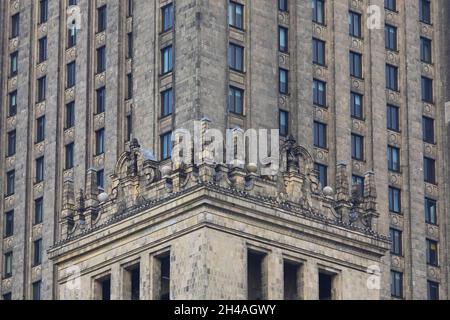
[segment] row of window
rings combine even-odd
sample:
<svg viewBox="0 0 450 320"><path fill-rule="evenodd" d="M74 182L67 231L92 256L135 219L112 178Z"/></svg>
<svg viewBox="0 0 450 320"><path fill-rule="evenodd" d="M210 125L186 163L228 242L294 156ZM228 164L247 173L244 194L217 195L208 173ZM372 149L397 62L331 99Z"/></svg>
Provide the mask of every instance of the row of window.
<svg viewBox="0 0 450 320"><path fill-rule="evenodd" d="M42 239L38 239L38 240L33 241L33 268L42 264L42 254L43 252ZM3 259L4 263L3 274L3 279L6 279L12 277L13 269L13 252L11 251L6 253L5 253Z"/></svg>
<svg viewBox="0 0 450 320"><path fill-rule="evenodd" d="M398 271L392 270L391 273L391 296L394 298L401 299L405 298L404 295L404 277L403 273ZM428 300L439 300L439 283L432 281L427 280L427 296Z"/></svg>

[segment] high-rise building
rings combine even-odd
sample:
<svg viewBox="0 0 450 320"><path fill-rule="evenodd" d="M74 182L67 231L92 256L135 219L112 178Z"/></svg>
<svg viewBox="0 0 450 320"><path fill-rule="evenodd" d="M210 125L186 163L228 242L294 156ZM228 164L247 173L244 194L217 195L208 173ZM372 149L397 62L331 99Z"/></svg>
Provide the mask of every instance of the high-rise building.
<svg viewBox="0 0 450 320"><path fill-rule="evenodd" d="M0 225L1 298L6 299L449 299L449 159L450 43L450 4L445 0L398 1L394 0L208 0L9 0L0 2ZM247 131L246 162L215 163L208 129L230 134L236 161L243 131L255 129L260 143ZM247 160L265 138L263 129L279 129L280 146L255 162ZM190 140L174 134L178 129L187 129L204 150L185 149L182 156L210 161L177 163L170 155ZM276 158L280 155L279 170L267 171Z"/></svg>

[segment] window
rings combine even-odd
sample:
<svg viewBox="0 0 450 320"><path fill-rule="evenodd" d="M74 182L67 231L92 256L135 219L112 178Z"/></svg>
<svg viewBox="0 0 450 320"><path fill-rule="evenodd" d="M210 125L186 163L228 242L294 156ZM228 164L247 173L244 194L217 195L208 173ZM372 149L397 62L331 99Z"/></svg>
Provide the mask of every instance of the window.
<svg viewBox="0 0 450 320"><path fill-rule="evenodd" d="M12 299L12 293L7 293L3 295L3 300L6 301L11 301Z"/></svg>
<svg viewBox="0 0 450 320"><path fill-rule="evenodd" d="M289 114L287 111L281 110L279 112L279 124L280 136L285 137L289 134Z"/></svg>
<svg viewBox="0 0 450 320"><path fill-rule="evenodd" d="M395 271L391 271L391 296L395 298L403 298L403 274L400 272Z"/></svg>
<svg viewBox="0 0 450 320"><path fill-rule="evenodd" d="M361 15L355 12L351 11L349 13L349 34L353 37L360 38L362 37L361 24Z"/></svg>
<svg viewBox="0 0 450 320"><path fill-rule="evenodd" d="M435 143L434 122L434 119L427 117L423 117L422 120L423 137L423 141L428 143L433 144Z"/></svg>
<svg viewBox="0 0 450 320"><path fill-rule="evenodd" d="M385 48L389 50L396 51L397 49L397 28L391 25L386 24L385 27Z"/></svg>
<svg viewBox="0 0 450 320"><path fill-rule="evenodd" d="M352 152L352 159L362 161L364 160L364 137L361 136L356 134L352 134L351 136Z"/></svg>
<svg viewBox="0 0 450 320"><path fill-rule="evenodd" d="M391 254L399 256L403 255L402 254L402 232L396 229L391 228L390 231L391 247Z"/></svg>
<svg viewBox="0 0 450 320"><path fill-rule="evenodd" d="M243 5L237 3L232 1L231 0L229 4L228 15L229 25L239 29L243 29L243 15L244 9Z"/></svg>
<svg viewBox="0 0 450 320"><path fill-rule="evenodd" d="M173 67L172 46L169 46L161 50L162 60L162 74L166 74L172 71Z"/></svg>
<svg viewBox="0 0 450 320"><path fill-rule="evenodd" d="M426 63L431 64L432 62L432 44L431 40L423 37L421 37L421 61Z"/></svg>
<svg viewBox="0 0 450 320"><path fill-rule="evenodd" d="M436 225L437 225L438 221L437 220L437 203L435 200L427 198L425 198L425 219L427 224Z"/></svg>
<svg viewBox="0 0 450 320"><path fill-rule="evenodd" d="M9 252L4 255L4 268L3 275L4 273L4 278L8 278L12 277L12 273L13 253L11 252Z"/></svg>
<svg viewBox="0 0 450 320"><path fill-rule="evenodd" d="M72 128L75 124L75 102L71 102L67 104L65 110L66 108L65 117L65 129L67 129Z"/></svg>
<svg viewBox="0 0 450 320"><path fill-rule="evenodd" d="M357 175L352 175L352 194L354 189L356 191L358 196L362 197L364 194L364 190L365 178Z"/></svg>
<svg viewBox="0 0 450 320"><path fill-rule="evenodd" d="M431 1L429 0L419 0L419 17L420 21L427 24L431 24Z"/></svg>
<svg viewBox="0 0 450 320"><path fill-rule="evenodd" d="M72 169L74 166L74 143L71 143L65 146L65 170Z"/></svg>
<svg viewBox="0 0 450 320"><path fill-rule="evenodd" d="M37 98L37 102L43 102L46 98L46 76L42 77L43 78L38 79L38 87Z"/></svg>
<svg viewBox="0 0 450 320"><path fill-rule="evenodd" d="M243 65L244 55L244 48L238 45L229 43L229 67L234 70L242 72L244 71Z"/></svg>
<svg viewBox="0 0 450 320"><path fill-rule="evenodd" d="M279 71L279 92L282 94L288 94L289 87L288 82L288 71L280 68Z"/></svg>
<svg viewBox="0 0 450 320"><path fill-rule="evenodd" d="M75 86L76 80L76 63L74 62L72 62L67 65L67 88L71 88Z"/></svg>
<svg viewBox="0 0 450 320"><path fill-rule="evenodd" d="M134 301L136 300L140 300L140 267L139 262L138 264L128 267L124 270L124 280L125 284L124 297L125 300L130 300Z"/></svg>
<svg viewBox="0 0 450 320"><path fill-rule="evenodd" d="M17 113L17 91L13 91L13 92L9 94L9 108L8 112L10 117L15 116Z"/></svg>
<svg viewBox="0 0 450 320"><path fill-rule="evenodd" d="M39 143L45 140L45 116L42 116L36 120L36 143Z"/></svg>
<svg viewBox="0 0 450 320"><path fill-rule="evenodd" d="M107 47L103 46L97 49L97 73L101 73L105 71L106 69L106 48Z"/></svg>
<svg viewBox="0 0 450 320"><path fill-rule="evenodd" d="M327 148L327 125L319 122L314 122L314 144L316 147L323 148Z"/></svg>
<svg viewBox="0 0 450 320"><path fill-rule="evenodd" d="M42 284L41 281L37 281L32 284L32 290L33 300L36 301L41 300L41 288Z"/></svg>
<svg viewBox="0 0 450 320"><path fill-rule="evenodd" d="M396 148L397 147L388 146L387 152L388 164L388 168L390 171L399 172L400 170L400 149Z"/></svg>
<svg viewBox="0 0 450 320"><path fill-rule="evenodd" d="M156 257L155 261L155 265L157 265L159 271L155 278L159 280L159 290L154 293L156 299L166 301L170 300L170 278L171 270L170 251L160 256Z"/></svg>
<svg viewBox="0 0 450 320"><path fill-rule="evenodd" d="M401 212L401 190L393 187L389 187L389 211L398 214L402 213Z"/></svg>
<svg viewBox="0 0 450 320"><path fill-rule="evenodd" d="M7 137L7 157L10 157L16 154L16 130L12 130L14 131L8 132Z"/></svg>
<svg viewBox="0 0 450 320"><path fill-rule="evenodd" d="M280 26L279 29L279 51L285 53L289 52L288 51L289 46L288 44L289 42L288 29Z"/></svg>
<svg viewBox="0 0 450 320"><path fill-rule="evenodd" d="M238 114L243 115L243 105L244 91L238 88L229 86L229 95L228 108L230 112Z"/></svg>
<svg viewBox="0 0 450 320"><path fill-rule="evenodd" d="M40 0L39 7L39 13L40 17L39 21L40 23L44 23L48 21L48 0Z"/></svg>
<svg viewBox="0 0 450 320"><path fill-rule="evenodd" d="M43 211L44 209L43 204L44 206L43 198L39 198L35 200L34 205L34 225L37 225L42 223L43 221Z"/></svg>
<svg viewBox="0 0 450 320"><path fill-rule="evenodd" d="M134 6L133 1L135 0L127 0L127 17L131 17L133 16Z"/></svg>
<svg viewBox="0 0 450 320"><path fill-rule="evenodd" d="M350 60L350 75L354 77L361 78L362 78L362 55L358 53L354 52L350 52L350 56L349 54Z"/></svg>
<svg viewBox="0 0 450 320"><path fill-rule="evenodd" d="M425 182L433 184L436 184L435 164L435 160L430 158L425 157L424 160L424 176Z"/></svg>
<svg viewBox="0 0 450 320"><path fill-rule="evenodd" d="M326 83L322 81L314 79L313 82L313 103L318 106L325 107L326 105Z"/></svg>
<svg viewBox="0 0 450 320"><path fill-rule="evenodd" d="M129 59L133 57L134 49L133 33L131 32L127 34L127 49L127 54L126 58Z"/></svg>
<svg viewBox="0 0 450 320"><path fill-rule="evenodd" d="M97 9L97 32L99 33L105 31L107 27L107 6L105 5Z"/></svg>
<svg viewBox="0 0 450 320"><path fill-rule="evenodd" d="M5 212L4 221L4 238L7 238L13 236L14 232L14 212L13 210L6 213Z"/></svg>
<svg viewBox="0 0 450 320"><path fill-rule="evenodd" d="M47 60L48 53L47 52L47 37L42 37L44 38L39 39L39 52L38 63L41 63Z"/></svg>
<svg viewBox="0 0 450 320"><path fill-rule="evenodd" d="M319 65L324 66L325 64L325 45L326 45L324 41L316 39L313 39L313 63Z"/></svg>
<svg viewBox="0 0 450 320"><path fill-rule="evenodd" d="M104 176L104 170L102 169L100 170L98 170L96 176L96 180L97 188L99 189L104 190L105 185Z"/></svg>
<svg viewBox="0 0 450 320"><path fill-rule="evenodd" d="M313 22L324 25L325 23L325 0L312 0L312 10Z"/></svg>
<svg viewBox="0 0 450 320"><path fill-rule="evenodd" d="M105 129L103 128L98 130L95 133L95 140L96 144L95 146L96 154L94 155L98 156L104 153L105 152L104 145L104 137Z"/></svg>
<svg viewBox="0 0 450 320"><path fill-rule="evenodd" d="M6 196L10 196L14 194L15 192L15 172L14 170L7 172L6 187Z"/></svg>
<svg viewBox="0 0 450 320"><path fill-rule="evenodd" d="M364 116L362 115L364 114L363 107L363 96L359 94L352 92L351 95L350 105L351 109L351 117L353 118L362 120Z"/></svg>
<svg viewBox="0 0 450 320"><path fill-rule="evenodd" d="M399 108L395 106L391 105L387 105L387 128L390 130L398 132L400 131L399 122Z"/></svg>
<svg viewBox="0 0 450 320"><path fill-rule="evenodd" d="M396 0L385 0L384 3L385 10L386 9L392 11L396 11Z"/></svg>
<svg viewBox="0 0 450 320"><path fill-rule="evenodd" d="M161 136L161 160L163 160L163 161L171 158L172 154L172 133L170 132Z"/></svg>
<svg viewBox="0 0 450 320"><path fill-rule="evenodd" d="M326 188L324 187L328 186L328 167L324 165L316 163L315 166L315 171L317 172L320 185L321 185L321 189Z"/></svg>
<svg viewBox="0 0 450 320"><path fill-rule="evenodd" d="M42 239L40 239L33 242L34 253L33 258L33 266L36 266L41 265L42 261Z"/></svg>
<svg viewBox="0 0 450 320"><path fill-rule="evenodd" d="M126 116L126 131L127 133L125 142L126 141L131 141L133 129L132 120L132 114L130 114Z"/></svg>
<svg viewBox="0 0 450 320"><path fill-rule="evenodd" d="M422 76L421 81L422 101L426 102L433 103L433 80Z"/></svg>
<svg viewBox="0 0 450 320"><path fill-rule="evenodd" d="M10 55L10 76L14 76L17 75L18 71L18 52L16 51Z"/></svg>
<svg viewBox="0 0 450 320"><path fill-rule="evenodd" d="M300 271L302 266L298 263L285 260L283 262L283 276L284 300L291 301L295 300L299 300L301 296L300 287L300 283L299 281L301 276Z"/></svg>
<svg viewBox="0 0 450 320"><path fill-rule="evenodd" d="M439 262L438 261L438 244L437 242L433 240L428 239L426 240L427 244L427 264L433 266L438 266Z"/></svg>
<svg viewBox="0 0 450 320"><path fill-rule="evenodd" d="M106 89L107 88L103 87L99 89L97 89L96 94L96 100L97 104L96 111L97 114L101 114L101 113L105 112L106 108Z"/></svg>
<svg viewBox="0 0 450 320"><path fill-rule="evenodd" d="M248 300L264 300L266 295L266 289L264 285L266 281L264 262L266 255L258 252L248 251L247 256L247 284Z"/></svg>
<svg viewBox="0 0 450 320"><path fill-rule="evenodd" d="M44 181L44 174L45 176L44 169L44 157L41 157L36 160L36 169L35 167L36 173L36 183L40 183L40 182Z"/></svg>
<svg viewBox="0 0 450 320"><path fill-rule="evenodd" d="M68 29L67 40L67 47L70 48L74 47L76 45L77 41L77 31L75 23L74 22L76 21L73 21L73 25Z"/></svg>
<svg viewBox="0 0 450 320"><path fill-rule="evenodd" d="M108 301L111 300L111 276L109 275L95 281L96 300Z"/></svg>
<svg viewBox="0 0 450 320"><path fill-rule="evenodd" d="M161 94L161 113L162 117L165 117L171 115L173 111L173 90L171 89L170 89L163 91Z"/></svg>
<svg viewBox="0 0 450 320"><path fill-rule="evenodd" d="M395 66L388 64L386 64L386 88L394 91L398 91L398 68Z"/></svg>
<svg viewBox="0 0 450 320"><path fill-rule="evenodd" d="M126 99L128 100L133 98L133 74L131 73L130 72L127 76L127 94Z"/></svg>
<svg viewBox="0 0 450 320"><path fill-rule="evenodd" d="M162 31L165 32L166 32L172 29L173 27L173 6L172 4L168 4L162 8Z"/></svg>
<svg viewBox="0 0 450 320"><path fill-rule="evenodd" d="M428 300L439 300L439 283L438 283L431 281L427 281L427 288L428 296Z"/></svg>
<svg viewBox="0 0 450 320"><path fill-rule="evenodd" d="M20 32L20 14L18 13L11 17L11 35L10 33L11 39L14 38L18 37Z"/></svg>
<svg viewBox="0 0 450 320"><path fill-rule="evenodd" d="M319 284L319 293L318 291L319 296L319 300L333 300L333 294L335 275L331 274L328 272L320 271L318 276Z"/></svg>
<svg viewBox="0 0 450 320"><path fill-rule="evenodd" d="M288 11L288 0L278 0L278 7L279 11Z"/></svg>

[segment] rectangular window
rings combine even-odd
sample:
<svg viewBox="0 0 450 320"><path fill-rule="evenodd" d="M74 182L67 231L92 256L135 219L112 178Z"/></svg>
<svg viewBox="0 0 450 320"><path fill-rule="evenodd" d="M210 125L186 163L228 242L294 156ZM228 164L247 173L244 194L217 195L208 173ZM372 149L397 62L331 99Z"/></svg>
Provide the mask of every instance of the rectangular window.
<svg viewBox="0 0 450 320"><path fill-rule="evenodd" d="M432 41L429 39L422 37L421 38L421 61L426 63L431 64L432 62Z"/></svg>
<svg viewBox="0 0 450 320"><path fill-rule="evenodd" d="M33 267L41 265L42 261L42 239L40 239L33 242L34 253L33 258Z"/></svg>
<svg viewBox="0 0 450 320"><path fill-rule="evenodd" d="M288 11L288 0L278 0L278 7L279 11L283 11L284 12Z"/></svg>
<svg viewBox="0 0 450 320"><path fill-rule="evenodd" d="M403 273L402 273L395 271L391 271L391 295L392 297L402 299L403 297Z"/></svg>
<svg viewBox="0 0 450 320"><path fill-rule="evenodd" d="M437 204L436 200L425 198L425 219L427 224L436 225L438 224L437 209Z"/></svg>
<svg viewBox="0 0 450 320"><path fill-rule="evenodd" d="M397 28L391 25L386 24L385 27L385 48L389 50L396 51L397 51Z"/></svg>
<svg viewBox="0 0 450 320"><path fill-rule="evenodd" d="M384 0L384 5L385 9L392 11L396 11L396 0Z"/></svg>
<svg viewBox="0 0 450 320"><path fill-rule="evenodd" d="M42 223L43 221L43 217L44 211L43 213L44 207L43 208L44 203L43 198L39 198L35 200L34 205L34 225L37 225Z"/></svg>
<svg viewBox="0 0 450 320"><path fill-rule="evenodd" d="M173 92L172 88L167 90L166 90L161 93L161 113L162 117L165 117L171 115L173 112Z"/></svg>
<svg viewBox="0 0 450 320"><path fill-rule="evenodd" d="M284 69L280 68L279 71L279 92L282 94L288 94L289 90L288 75L288 71Z"/></svg>
<svg viewBox="0 0 450 320"><path fill-rule="evenodd" d="M324 41L317 39L313 39L313 63L318 65L325 66L326 43Z"/></svg>
<svg viewBox="0 0 450 320"><path fill-rule="evenodd" d="M43 102L46 98L46 76L39 78L38 81L38 86L37 97L37 101L38 103Z"/></svg>
<svg viewBox="0 0 450 320"><path fill-rule="evenodd" d="M421 80L421 87L422 97L422 101L430 103L433 103L433 80L425 77L422 77Z"/></svg>
<svg viewBox="0 0 450 320"><path fill-rule="evenodd" d="M10 237L14 235L14 211L12 210L6 213L5 212L4 221L4 238L6 238Z"/></svg>
<svg viewBox="0 0 450 320"><path fill-rule="evenodd" d="M352 159L360 161L364 161L364 137L356 134L352 134L351 136L352 152Z"/></svg>
<svg viewBox="0 0 450 320"><path fill-rule="evenodd" d="M65 117L65 129L67 129L72 128L75 124L75 102L71 102L67 104L65 110L66 108Z"/></svg>
<svg viewBox="0 0 450 320"><path fill-rule="evenodd" d="M128 300L135 301L140 300L140 266L138 262L137 264L126 268L124 271L124 281L123 279L124 285L123 295L124 300Z"/></svg>
<svg viewBox="0 0 450 320"><path fill-rule="evenodd" d="M11 39L14 38L18 37L20 32L20 14L18 13L11 17L10 35Z"/></svg>
<svg viewBox="0 0 450 320"><path fill-rule="evenodd" d="M387 105L387 128L390 130L398 132L400 131L399 120L399 108L395 106L391 105Z"/></svg>
<svg viewBox="0 0 450 320"><path fill-rule="evenodd" d="M133 33L131 32L127 34L127 54L126 58L128 59L133 58L134 52L134 48Z"/></svg>
<svg viewBox="0 0 450 320"><path fill-rule="evenodd" d="M323 25L325 24L325 0L312 0L312 12L313 22Z"/></svg>
<svg viewBox="0 0 450 320"><path fill-rule="evenodd" d="M401 190L393 187L389 187L389 208L390 212L398 214L402 213L401 212Z"/></svg>
<svg viewBox="0 0 450 320"><path fill-rule="evenodd" d="M74 87L76 82L76 63L74 62L72 62L67 65L67 89L70 88Z"/></svg>
<svg viewBox="0 0 450 320"><path fill-rule="evenodd" d="M352 175L352 193L355 191L357 195L359 195L361 198L364 194L364 190L365 178L357 175Z"/></svg>
<svg viewBox="0 0 450 320"><path fill-rule="evenodd" d="M97 188L103 190L104 190L105 185L104 176L104 170L102 169L103 170L98 170L96 176L96 180Z"/></svg>
<svg viewBox="0 0 450 320"><path fill-rule="evenodd" d="M128 100L133 98L133 74L131 73L130 72L127 76L127 94L126 99Z"/></svg>
<svg viewBox="0 0 450 320"><path fill-rule="evenodd" d="M436 266L436 268L439 264L438 257L438 242L428 239L426 240L427 244L427 264L432 266Z"/></svg>
<svg viewBox="0 0 450 320"><path fill-rule="evenodd" d="M40 23L44 23L48 21L48 0L40 0L39 7L39 17L40 17L39 21Z"/></svg>
<svg viewBox="0 0 450 320"><path fill-rule="evenodd" d="M229 97L228 106L229 111L236 114L243 115L243 107L244 95L244 91L238 88L229 86Z"/></svg>
<svg viewBox="0 0 450 320"><path fill-rule="evenodd" d="M439 300L439 283L438 283L431 281L427 281L427 292L428 300Z"/></svg>
<svg viewBox="0 0 450 320"><path fill-rule="evenodd" d="M283 284L284 290L284 300L291 301L295 300L299 300L301 297L300 286L301 288L301 276L300 271L301 269L301 265L297 263L288 261L285 260L283 264L283 278L284 286Z"/></svg>
<svg viewBox="0 0 450 320"><path fill-rule="evenodd" d="M395 229L391 228L390 231L391 247L391 254L399 256L403 255L402 254L402 231Z"/></svg>
<svg viewBox="0 0 450 320"><path fill-rule="evenodd" d="M68 27L67 40L67 48L71 48L75 46L77 42L77 29L75 24L73 24L69 29Z"/></svg>
<svg viewBox="0 0 450 320"><path fill-rule="evenodd" d="M266 279L265 265L264 267L266 255L258 252L248 251L247 256L247 286L248 300L264 300L266 297L266 285L265 287L266 282L265 277Z"/></svg>
<svg viewBox="0 0 450 320"><path fill-rule="evenodd" d="M14 170L7 172L6 183L6 196L9 196L14 195L15 191L15 170Z"/></svg>
<svg viewBox="0 0 450 320"><path fill-rule="evenodd" d="M287 111L281 110L279 112L279 126L280 136L285 137L288 135L289 131L289 114Z"/></svg>
<svg viewBox="0 0 450 320"><path fill-rule="evenodd" d="M18 71L18 54L20 54L16 51L10 55L10 75L11 77L17 75Z"/></svg>
<svg viewBox="0 0 450 320"><path fill-rule="evenodd" d="M7 278L8 278L12 277L12 273L13 253L11 252L9 252L4 255L4 270L3 272L5 280Z"/></svg>
<svg viewBox="0 0 450 320"><path fill-rule="evenodd" d="M41 300L41 289L42 283L41 281L37 281L32 284L32 290L33 300L36 301Z"/></svg>
<svg viewBox="0 0 450 320"><path fill-rule="evenodd" d="M101 73L105 71L106 69L106 48L107 47L103 46L97 49L97 73Z"/></svg>
<svg viewBox="0 0 450 320"><path fill-rule="evenodd" d="M157 272L156 273L156 279L159 279L158 285L154 287L158 288L154 292L154 296L155 300L170 301L170 294L171 270L170 251L164 254L155 258L155 264Z"/></svg>
<svg viewBox="0 0 450 320"><path fill-rule="evenodd" d="M132 120L132 114L130 114L126 116L126 130L127 134L126 137L126 141L131 141L133 129Z"/></svg>
<svg viewBox="0 0 450 320"><path fill-rule="evenodd" d="M349 13L349 34L353 37L360 38L362 37L361 18L361 14L351 11Z"/></svg>
<svg viewBox="0 0 450 320"><path fill-rule="evenodd" d="M433 184L436 184L436 177L435 160L430 158L425 157L424 160L424 178L425 182Z"/></svg>
<svg viewBox="0 0 450 320"><path fill-rule="evenodd" d="M326 83L322 81L314 79L313 82L313 104L321 107L326 107L327 100L326 97Z"/></svg>
<svg viewBox="0 0 450 320"><path fill-rule="evenodd" d="M319 296L319 300L332 300L334 299L334 295L333 293L334 289L335 275L332 274L328 272L322 271L320 271L318 276L319 284L319 293L318 291Z"/></svg>
<svg viewBox="0 0 450 320"><path fill-rule="evenodd" d="M420 21L427 24L431 24L431 1L429 0L419 0L419 17Z"/></svg>
<svg viewBox="0 0 450 320"><path fill-rule="evenodd" d="M314 144L316 147L323 148L327 148L327 125L319 122L314 122Z"/></svg>
<svg viewBox="0 0 450 320"><path fill-rule="evenodd" d="M400 149L395 147L389 146L388 146L387 150L388 168L390 171L399 172L400 172Z"/></svg>
<svg viewBox="0 0 450 320"><path fill-rule="evenodd" d="M241 4L231 1L229 3L228 11L228 15L229 25L236 28L241 29L243 29L243 18L244 8Z"/></svg>
<svg viewBox="0 0 450 320"><path fill-rule="evenodd" d="M133 16L134 6L134 0L127 0L127 17L131 17Z"/></svg>
<svg viewBox="0 0 450 320"><path fill-rule="evenodd" d="M42 37L44 38L39 39L39 52L38 63L41 63L47 60L48 55L47 46L47 37Z"/></svg>
<svg viewBox="0 0 450 320"><path fill-rule="evenodd" d="M95 133L95 140L96 144L95 147L96 153L95 155L97 156L102 155L105 151L104 139L105 137L105 129L103 128L98 130Z"/></svg>
<svg viewBox="0 0 450 320"><path fill-rule="evenodd" d="M40 116L36 121L36 143L39 143L45 140L45 116Z"/></svg>
<svg viewBox="0 0 450 320"><path fill-rule="evenodd" d="M162 11L162 31L165 32L166 32L172 29L173 27L173 6L172 4L168 4L161 9Z"/></svg>
<svg viewBox="0 0 450 320"><path fill-rule="evenodd" d="M279 26L279 37L278 41L279 45L279 51L285 53L287 53L289 49L289 36L288 29L284 27Z"/></svg>
<svg viewBox="0 0 450 320"><path fill-rule="evenodd" d="M354 52L351 51L349 55L350 71L350 75L353 77L360 78L361 80L362 76L362 55L358 53Z"/></svg>
<svg viewBox="0 0 450 320"><path fill-rule="evenodd" d="M162 75L172 72L173 68L173 63L172 46L169 46L161 50L162 70Z"/></svg>
<svg viewBox="0 0 450 320"><path fill-rule="evenodd" d="M107 6L105 5L97 9L97 32L99 33L105 31L107 27Z"/></svg>
<svg viewBox="0 0 450 320"><path fill-rule="evenodd" d="M315 171L317 172L320 185L321 185L321 189L326 188L324 187L328 186L328 167L324 165L316 163L315 166Z"/></svg>
<svg viewBox="0 0 450 320"><path fill-rule="evenodd" d="M15 116L17 113L17 91L13 91L13 92L9 94L9 108L8 113L9 117Z"/></svg>
<svg viewBox="0 0 450 320"><path fill-rule="evenodd" d="M386 88L394 91L398 91L398 68L395 66L388 64L386 64Z"/></svg>
<svg viewBox="0 0 450 320"><path fill-rule="evenodd" d="M95 281L95 298L96 300L107 301L111 300L111 276L109 275L104 277L103 277Z"/></svg>
<svg viewBox="0 0 450 320"><path fill-rule="evenodd" d="M244 57L244 48L238 45L230 43L229 46L229 53L228 51L229 59L229 67L234 70L241 72L245 71L244 70L244 63L243 65Z"/></svg>
<svg viewBox="0 0 450 320"><path fill-rule="evenodd" d="M96 113L99 114L105 112L106 108L106 88L104 87L97 89L96 94L96 102L97 104L96 109Z"/></svg>
<svg viewBox="0 0 450 320"><path fill-rule="evenodd" d="M7 293L3 295L3 301L11 301L12 299L12 293Z"/></svg>
<svg viewBox="0 0 450 320"><path fill-rule="evenodd" d="M7 157L10 157L16 154L16 130L14 130L7 133Z"/></svg>
<svg viewBox="0 0 450 320"><path fill-rule="evenodd" d="M73 168L74 166L74 143L71 143L65 146L65 170L68 170Z"/></svg>
<svg viewBox="0 0 450 320"><path fill-rule="evenodd" d="M422 120L423 137L423 141L427 143L434 144L435 142L435 136L434 123L434 119L427 117L423 117Z"/></svg>
<svg viewBox="0 0 450 320"><path fill-rule="evenodd" d="M362 120L364 118L363 101L363 96L359 94L352 92L351 95L350 105L351 109L351 117L353 118Z"/></svg>
<svg viewBox="0 0 450 320"><path fill-rule="evenodd" d="M171 158L172 154L172 146L173 148L172 139L172 133L170 132L161 136L161 160L163 161Z"/></svg>
<svg viewBox="0 0 450 320"><path fill-rule="evenodd" d="M43 182L45 177L44 164L44 157L39 157L41 158L36 159L35 163L36 167L35 169L36 179L36 183L38 183Z"/></svg>

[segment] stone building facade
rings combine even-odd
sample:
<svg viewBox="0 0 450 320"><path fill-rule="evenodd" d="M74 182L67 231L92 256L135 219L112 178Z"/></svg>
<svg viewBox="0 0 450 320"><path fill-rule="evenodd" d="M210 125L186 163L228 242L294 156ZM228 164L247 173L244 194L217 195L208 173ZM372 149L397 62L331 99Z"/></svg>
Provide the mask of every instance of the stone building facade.
<svg viewBox="0 0 450 320"><path fill-rule="evenodd" d="M233 299L329 299L406 299L449 298L449 181L448 162L450 71L448 30L450 9L448 1L320 0L255 1L251 0L95 0L10 0L0 2L0 54L1 58L0 107L0 208L1 298L6 299L132 299ZM281 172L265 177L257 166L177 165L168 159L171 132L184 128L192 131L197 120L207 127L221 130L281 129Z"/></svg>

